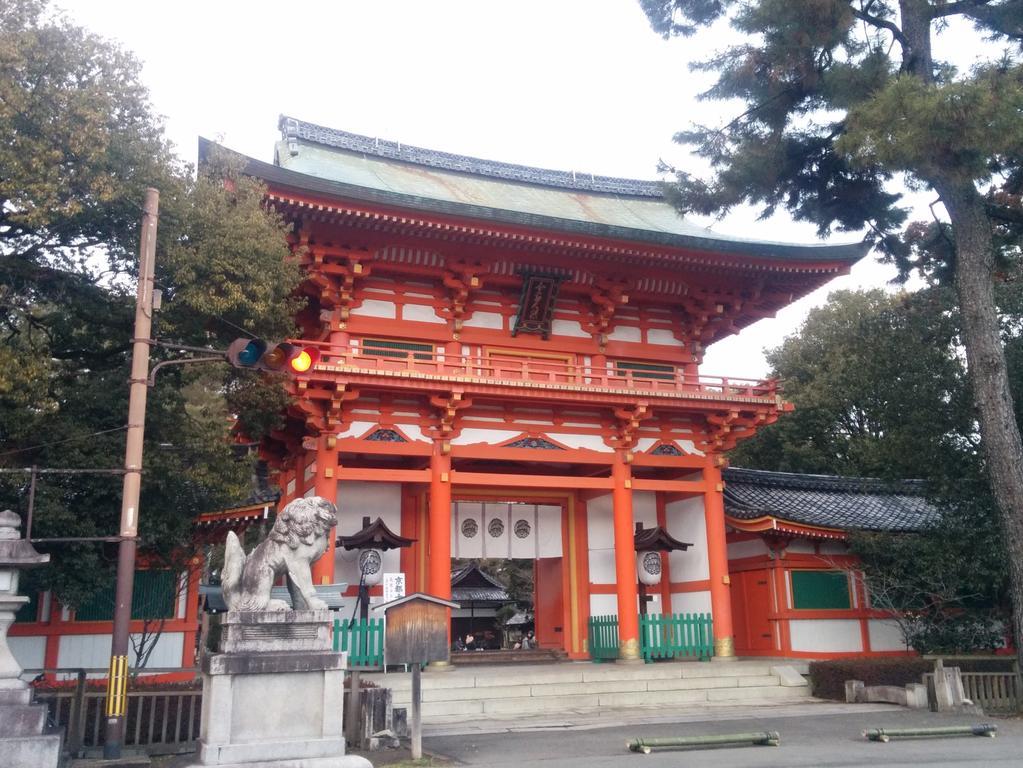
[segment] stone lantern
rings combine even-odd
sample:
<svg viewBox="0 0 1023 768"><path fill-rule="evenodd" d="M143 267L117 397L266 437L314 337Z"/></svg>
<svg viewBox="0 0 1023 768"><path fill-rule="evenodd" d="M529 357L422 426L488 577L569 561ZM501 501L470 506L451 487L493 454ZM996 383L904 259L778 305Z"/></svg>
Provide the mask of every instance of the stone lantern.
<svg viewBox="0 0 1023 768"><path fill-rule="evenodd" d="M10 510L0 511L0 764L7 768L45 768L58 765L61 743L60 734L43 734L46 718L46 706L31 704L32 690L19 678L23 671L8 646L7 633L16 613L30 598L18 594L19 570L46 564L51 556L38 553L29 542L20 537L21 518Z"/></svg>

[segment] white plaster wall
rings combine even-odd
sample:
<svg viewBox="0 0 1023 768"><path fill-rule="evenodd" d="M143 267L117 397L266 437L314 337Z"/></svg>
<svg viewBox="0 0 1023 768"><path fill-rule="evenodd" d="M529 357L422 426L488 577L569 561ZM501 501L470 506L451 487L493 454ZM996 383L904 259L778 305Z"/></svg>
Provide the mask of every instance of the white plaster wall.
<svg viewBox="0 0 1023 768"><path fill-rule="evenodd" d="M338 517L337 536L351 535L362 529L362 518L368 515L373 522L379 516L392 531L401 533L401 483L361 482L343 482L338 483ZM335 551L335 581L357 586L359 582L358 557L339 548ZM400 572L400 549L383 552L383 572Z"/></svg>
<svg viewBox="0 0 1023 768"><path fill-rule="evenodd" d="M396 306L393 302L367 299L362 301L361 305L352 309L350 314L353 316L363 316L385 318L396 318Z"/></svg>
<svg viewBox="0 0 1023 768"><path fill-rule="evenodd" d="M676 539L694 544L686 552L678 551L669 554L671 578L673 583L704 580L709 578L709 563L707 547L706 524L702 497L695 497L668 503L665 508L667 532Z"/></svg>
<svg viewBox="0 0 1023 768"><path fill-rule="evenodd" d="M480 443L486 443L490 445L496 445L511 440L521 434L521 430L512 431L506 430L496 430L472 428L467 428L462 430L461 434L449 441L454 445L468 445Z"/></svg>
<svg viewBox="0 0 1023 768"><path fill-rule="evenodd" d="M354 421L349 424L347 428L337 433L337 437L341 438L348 437L361 437L371 429L377 426L376 421Z"/></svg>
<svg viewBox="0 0 1023 768"><path fill-rule="evenodd" d="M437 313L433 306L418 304L404 304L402 311L402 320L435 323L444 323L447 321Z"/></svg>
<svg viewBox="0 0 1023 768"><path fill-rule="evenodd" d="M617 341L636 342L641 342L642 338L641 329L635 326L617 325L612 332L608 334L608 339Z"/></svg>
<svg viewBox="0 0 1023 768"><path fill-rule="evenodd" d="M63 668L99 668L104 670L109 666L111 643L111 634L65 635L59 637L57 666ZM147 663L147 668L181 668L185 634L181 632L163 632L156 641L156 645ZM134 665L137 661L133 645L129 644L129 664ZM105 676L105 672L97 672L89 676L100 677ZM133 639L138 640L138 635L132 634ZM70 679L73 675L61 676Z"/></svg>
<svg viewBox="0 0 1023 768"><path fill-rule="evenodd" d="M666 329L652 328L647 331L647 342L651 344L662 345L679 346L680 343L672 331Z"/></svg>
<svg viewBox="0 0 1023 768"><path fill-rule="evenodd" d="M770 550L762 539L759 539L728 543L727 547L729 560L739 559L744 558L767 554Z"/></svg>
<svg viewBox="0 0 1023 768"><path fill-rule="evenodd" d="M702 456L705 455L704 452L697 448L692 440L679 440L677 443L683 452L687 454Z"/></svg>
<svg viewBox="0 0 1023 768"><path fill-rule="evenodd" d="M549 430L552 437L569 448L578 449L587 449L602 452L612 452L611 448L605 444L601 436L597 435L578 434L562 433Z"/></svg>
<svg viewBox="0 0 1023 768"><path fill-rule="evenodd" d="M675 593L671 595L671 609L672 613L703 613L707 614L711 613L711 597L709 591L695 591L697 592L679 593Z"/></svg>
<svg viewBox="0 0 1023 768"><path fill-rule="evenodd" d="M45 662L45 655L46 637L19 636L19 637L7 637L9 647L18 664L24 669L39 669L43 667ZM36 676L33 672L31 677ZM109 646L107 650L109 655Z"/></svg>
<svg viewBox="0 0 1023 768"><path fill-rule="evenodd" d="M905 651L907 646L895 621L873 619L868 621L869 638L872 651Z"/></svg>
<svg viewBox="0 0 1023 768"><path fill-rule="evenodd" d="M591 584L616 584L613 541L613 515L611 493L591 499L587 503L587 526L589 549L589 570Z"/></svg>
<svg viewBox="0 0 1023 768"><path fill-rule="evenodd" d="M633 509L633 519L634 523L642 523L645 528L657 527L656 498L655 493L651 491L633 491L632 495Z"/></svg>
<svg viewBox="0 0 1023 768"><path fill-rule="evenodd" d="M463 320L463 327L474 327L501 330L503 327L503 317L500 313L476 311L468 318Z"/></svg>
<svg viewBox="0 0 1023 768"><path fill-rule="evenodd" d="M856 620L828 620L802 619L789 621L791 645L793 651L818 652L859 652L863 650L860 629L860 622Z"/></svg>
<svg viewBox="0 0 1023 768"><path fill-rule="evenodd" d="M795 539L786 547L786 551L795 554L814 554L815 551L813 543L806 540L799 539Z"/></svg>
<svg viewBox="0 0 1023 768"><path fill-rule="evenodd" d="M583 338L589 338L590 334L586 332L578 321L558 319L553 319L551 327L552 335L556 335Z"/></svg>
<svg viewBox="0 0 1023 768"><path fill-rule="evenodd" d="M617 597L613 594L590 594L590 616L599 616L612 615L617 616Z"/></svg>

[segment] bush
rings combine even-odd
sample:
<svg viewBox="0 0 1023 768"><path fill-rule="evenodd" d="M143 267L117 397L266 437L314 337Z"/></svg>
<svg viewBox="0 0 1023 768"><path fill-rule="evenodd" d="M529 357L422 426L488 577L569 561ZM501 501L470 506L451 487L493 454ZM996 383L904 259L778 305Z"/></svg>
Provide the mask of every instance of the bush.
<svg viewBox="0 0 1023 768"><path fill-rule="evenodd" d="M901 657L897 658L833 660L811 662L809 666L812 693L815 697L845 701L845 681L850 680L861 680L866 685L884 685L903 686L907 684L921 682L922 673L933 671L933 661L916 658Z"/></svg>

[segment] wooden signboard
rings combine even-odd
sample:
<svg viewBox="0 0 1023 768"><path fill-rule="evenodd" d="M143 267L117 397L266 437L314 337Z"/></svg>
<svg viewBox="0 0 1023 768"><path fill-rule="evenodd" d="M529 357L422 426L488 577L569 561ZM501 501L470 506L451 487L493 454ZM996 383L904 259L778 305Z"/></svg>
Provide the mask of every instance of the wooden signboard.
<svg viewBox="0 0 1023 768"><path fill-rule="evenodd" d="M439 661L448 661L450 657L449 636L449 608L459 608L458 604L420 593L410 595L380 606L375 606L373 610L381 610L386 614L385 635L385 659L387 664L420 664Z"/></svg>
<svg viewBox="0 0 1023 768"><path fill-rule="evenodd" d="M412 669L411 753L412 759L420 759L422 755L421 708L421 665L431 662L448 662L450 657L449 636L450 621L448 611L459 608L459 604L421 593L416 593L373 608L385 612L385 664L410 664Z"/></svg>

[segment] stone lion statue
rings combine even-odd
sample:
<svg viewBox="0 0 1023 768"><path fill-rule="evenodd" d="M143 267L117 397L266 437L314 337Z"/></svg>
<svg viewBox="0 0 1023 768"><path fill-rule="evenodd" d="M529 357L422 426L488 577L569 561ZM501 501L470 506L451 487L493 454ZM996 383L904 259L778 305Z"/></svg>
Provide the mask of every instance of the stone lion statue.
<svg viewBox="0 0 1023 768"><path fill-rule="evenodd" d="M290 610L283 600L272 600L270 594L275 578L286 573L286 584L295 610L322 610L328 607L315 593L311 573L311 564L322 556L328 545L328 535L337 522L335 504L321 497L295 499L280 512L268 537L246 556L238 537L231 531L227 535L222 581L223 595L228 611L265 611Z"/></svg>

